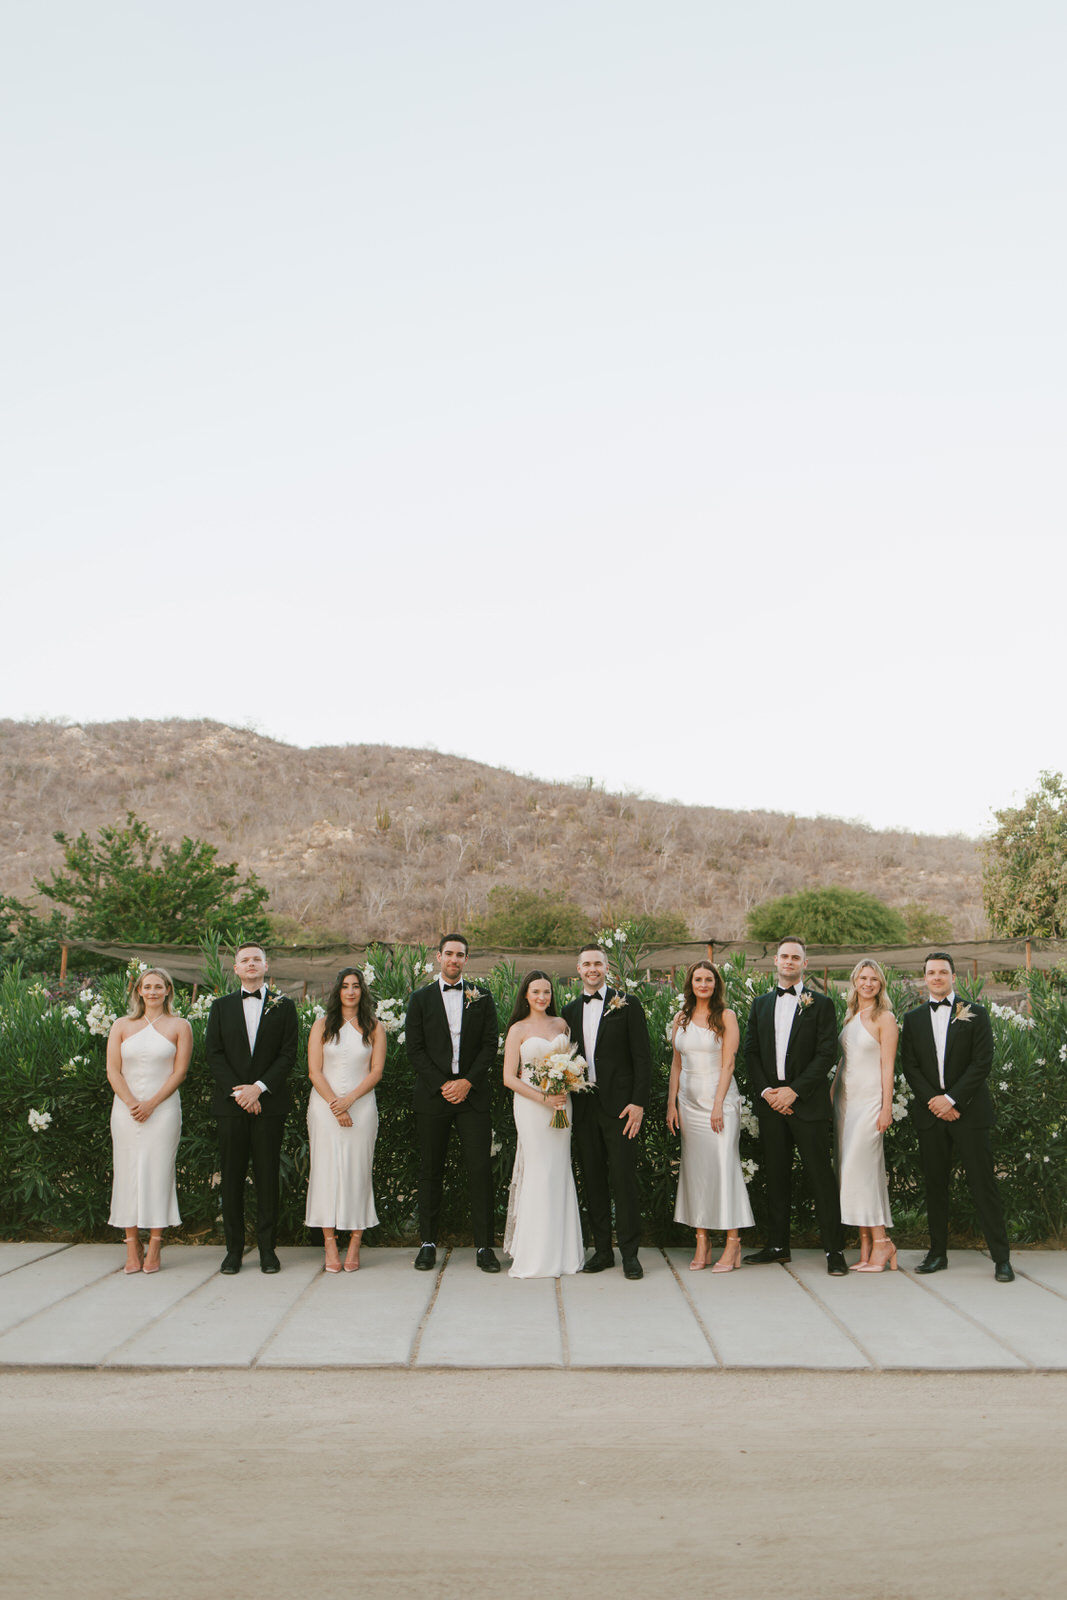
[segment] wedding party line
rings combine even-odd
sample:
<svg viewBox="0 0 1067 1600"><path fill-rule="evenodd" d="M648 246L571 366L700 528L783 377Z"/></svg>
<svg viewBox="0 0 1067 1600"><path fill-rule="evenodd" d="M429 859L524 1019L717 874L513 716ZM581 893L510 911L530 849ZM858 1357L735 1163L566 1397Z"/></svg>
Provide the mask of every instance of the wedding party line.
<svg viewBox="0 0 1067 1600"><path fill-rule="evenodd" d="M666 1126L681 1137L674 1221L696 1231L692 1271L789 1262L794 1156L802 1162L830 1275L897 1270L882 1136L894 1121L896 1057L913 1098L930 1247L918 1273L947 1269L950 1183L955 1165L964 1173L999 1283L1013 1281L1008 1235L991 1146L993 1035L987 1008L957 996L954 957L943 949L926 955L922 976L929 997L896 1022L880 963L866 956L852 970L841 1033L833 1000L807 983L804 941L786 936L775 948L776 987L753 999L743 1036L720 969L708 958L690 965L672 1022ZM512 1097L517 1142L502 1246L514 1278L538 1278L611 1270L617 1246L625 1278L639 1281L642 1223L637 1154L650 1097L653 1058L645 1012L635 992L609 981L609 951L592 942L576 953L582 992L558 1009L552 976L536 968L523 976L503 1037L502 1082ZM447 1161L453 1132L465 1170L477 1265L487 1274L501 1271L494 1234L491 1099L502 1039L491 989L464 977L469 941L456 931L438 940L435 979L409 995L402 1041L412 1072L417 1158L418 1271L435 1268ZM239 946L233 968L241 988L212 1002L204 1041L217 1133L225 1276L241 1271L245 1246L245 1194L251 1168L260 1269L277 1273L280 1161L298 1043L297 1007L268 981L268 956L259 944ZM309 1178L304 1224L323 1231L325 1272L358 1271L363 1232L378 1223L372 1174L387 1034L365 967L341 970L307 1041ZM109 1029L107 1053L114 1173L109 1223L125 1230L128 1274L159 1271L164 1229L180 1225L175 1169L181 1126L180 1090L192 1057L192 1029L174 1009L174 983L156 966L131 978L129 1012ZM744 1108L734 1070L742 1072L754 1106L767 1199L767 1235L762 1247L742 1258L740 1231L755 1226L739 1145ZM844 1226L859 1229L860 1258L849 1266L844 1257ZM710 1232L725 1234L723 1253L714 1261ZM591 1237L583 1239L579 1180ZM349 1235L343 1259L337 1234Z"/></svg>

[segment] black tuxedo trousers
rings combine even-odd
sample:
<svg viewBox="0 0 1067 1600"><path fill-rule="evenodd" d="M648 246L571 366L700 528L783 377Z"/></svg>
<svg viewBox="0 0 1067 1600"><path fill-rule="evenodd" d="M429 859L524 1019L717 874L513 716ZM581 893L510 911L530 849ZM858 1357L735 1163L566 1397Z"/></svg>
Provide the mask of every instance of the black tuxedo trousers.
<svg viewBox="0 0 1067 1600"><path fill-rule="evenodd" d="M768 1209L768 1244L785 1249L789 1247L794 1151L799 1152L805 1175L812 1194L823 1249L828 1252L842 1249L839 1191L831 1155L831 1123L824 1121L806 1121L796 1116L781 1115L760 1098L756 1108L760 1130L761 1152L765 1167Z"/></svg>
<svg viewBox="0 0 1067 1600"><path fill-rule="evenodd" d="M491 1247L494 1242L493 1221L494 1203L491 1154L492 1135L490 1110L470 1106L465 1102L452 1108L442 1097L443 1110L415 1112L419 1155L418 1210L421 1242L437 1243L443 1195L443 1185L449 1142L454 1129L457 1136L468 1178L472 1232L476 1248Z"/></svg>
<svg viewBox="0 0 1067 1600"><path fill-rule="evenodd" d="M227 1253L243 1254L245 1244L245 1195L247 1171L251 1163L256 1202L256 1236L260 1253L276 1249L280 1196L280 1159L285 1123L284 1116L245 1113L239 1116L228 1115L217 1119L221 1174L220 1197Z"/></svg>
<svg viewBox="0 0 1067 1600"><path fill-rule="evenodd" d="M949 1195L952 1170L958 1160L962 1165L990 1254L996 1263L1009 1261L1010 1250L1003 1208L995 1176L989 1128L969 1126L966 1122L936 1120L932 1126L918 1128L918 1141L925 1184L931 1252L947 1255L949 1219Z"/></svg>
<svg viewBox="0 0 1067 1600"><path fill-rule="evenodd" d="M573 1133L594 1246L598 1253L610 1253L612 1248L612 1215L611 1196L615 1196L615 1233L623 1259L638 1255L641 1227L639 1190L637 1173L638 1141L624 1136L624 1123L595 1088L572 1098Z"/></svg>

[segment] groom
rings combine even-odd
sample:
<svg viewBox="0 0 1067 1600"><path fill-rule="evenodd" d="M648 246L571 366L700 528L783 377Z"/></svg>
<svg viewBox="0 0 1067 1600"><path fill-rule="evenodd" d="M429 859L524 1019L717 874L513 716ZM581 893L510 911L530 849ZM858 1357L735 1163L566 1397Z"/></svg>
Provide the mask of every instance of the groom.
<svg viewBox="0 0 1067 1600"><path fill-rule="evenodd" d="M987 1081L993 1058L993 1036L988 1012L981 1005L956 1000L954 959L944 950L926 956L923 975L930 1000L904 1015L901 1038L901 1068L916 1097L913 1111L926 1192L931 1247L916 1273L929 1274L948 1268L949 1184L955 1159L962 1163L995 1269L995 1281L1005 1283L1014 1281L1004 1212L997 1187L989 1134L995 1118Z"/></svg>
<svg viewBox="0 0 1067 1600"><path fill-rule="evenodd" d="M416 1270L429 1271L436 1265L436 1241L442 1201L444 1171L452 1130L457 1132L468 1177L472 1226L478 1268L487 1273L498 1273L501 1267L492 1247L494 1199L491 1160L491 1073L498 1055L498 1022L493 999L488 990L462 981L469 943L460 932L442 936L437 953L439 976L433 983L411 994L405 1022L405 1049L415 1077L414 1100L419 1167L418 1206L421 1246L414 1263Z"/></svg>
<svg viewBox="0 0 1067 1600"><path fill-rule="evenodd" d="M794 1149L798 1150L814 1201L817 1221L830 1275L846 1277L848 1271L843 1255L838 1187L831 1157L832 1106L827 1078L836 1061L838 1037L835 1008L830 998L805 988L803 977L807 964L804 942L789 936L780 941L775 959L778 987L753 1001L747 1026L744 1051L749 1087L757 1109L762 1159L767 1182L769 1238L765 1248L744 1258L747 1263L788 1262Z"/></svg>
<svg viewBox="0 0 1067 1600"><path fill-rule="evenodd" d="M221 1274L233 1275L240 1271L245 1243L244 1198L248 1166L251 1159L257 1216L256 1225L261 1271L272 1275L280 1270L276 1247L279 1202L279 1170L285 1118L291 1100L288 1081L297 1054L298 1026L295 1004L266 982L267 956L260 946L246 943L237 949L234 970L243 988L214 1001L210 1011L205 1036L205 1055L215 1080L211 1109L217 1119L221 1178L220 1194L226 1249Z"/></svg>
<svg viewBox="0 0 1067 1600"><path fill-rule="evenodd" d="M579 954L578 969L584 992L563 1009L563 1016L587 1064L587 1075L594 1088L573 1098L573 1130L595 1249L582 1271L593 1274L614 1266L611 1199L614 1194L616 1232L626 1279L637 1280L644 1276L638 1257L641 1225L637 1172L637 1138L649 1096L651 1076L651 1054L646 1018L638 1000L607 985L607 959L599 945L586 945Z"/></svg>

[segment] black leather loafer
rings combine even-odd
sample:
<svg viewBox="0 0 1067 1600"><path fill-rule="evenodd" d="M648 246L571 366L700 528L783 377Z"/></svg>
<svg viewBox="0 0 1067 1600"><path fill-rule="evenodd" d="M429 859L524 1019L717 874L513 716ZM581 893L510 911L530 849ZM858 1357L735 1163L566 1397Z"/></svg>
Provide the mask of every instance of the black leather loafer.
<svg viewBox="0 0 1067 1600"><path fill-rule="evenodd" d="M768 1246L756 1252L742 1257L745 1264L787 1263L791 1261L791 1255L788 1248Z"/></svg>
<svg viewBox="0 0 1067 1600"><path fill-rule="evenodd" d="M583 1273L597 1273L614 1267L615 1263L613 1252L595 1252L586 1260L582 1268Z"/></svg>
<svg viewBox="0 0 1067 1600"><path fill-rule="evenodd" d="M476 1251L476 1264L481 1271L492 1274L500 1272L501 1265L492 1248L483 1246Z"/></svg>
<svg viewBox="0 0 1067 1600"><path fill-rule="evenodd" d="M436 1249L434 1245L424 1243L418 1252L414 1262L415 1270L425 1271L432 1270L436 1264Z"/></svg>
<svg viewBox="0 0 1067 1600"><path fill-rule="evenodd" d="M631 1280L639 1280L643 1278L643 1269L637 1257L634 1256L629 1258L623 1257L623 1270L625 1278Z"/></svg>
<svg viewBox="0 0 1067 1600"><path fill-rule="evenodd" d="M1015 1281L1015 1274L1009 1261L995 1263L995 1281L1002 1283L1009 1283Z"/></svg>
<svg viewBox="0 0 1067 1600"><path fill-rule="evenodd" d="M268 1274L279 1274L281 1263L275 1251L260 1251L260 1264L261 1272Z"/></svg>
<svg viewBox="0 0 1067 1600"><path fill-rule="evenodd" d="M943 1270L947 1270L949 1264L946 1255L930 1251L921 1263L915 1267L915 1273L922 1275L928 1275Z"/></svg>
<svg viewBox="0 0 1067 1600"><path fill-rule="evenodd" d="M849 1272L843 1253L839 1251L832 1251L827 1253L827 1270L829 1275L847 1277Z"/></svg>
<svg viewBox="0 0 1067 1600"><path fill-rule="evenodd" d="M235 1275L241 1270L242 1262L242 1255L236 1252L227 1252L221 1265L220 1272L223 1275Z"/></svg>

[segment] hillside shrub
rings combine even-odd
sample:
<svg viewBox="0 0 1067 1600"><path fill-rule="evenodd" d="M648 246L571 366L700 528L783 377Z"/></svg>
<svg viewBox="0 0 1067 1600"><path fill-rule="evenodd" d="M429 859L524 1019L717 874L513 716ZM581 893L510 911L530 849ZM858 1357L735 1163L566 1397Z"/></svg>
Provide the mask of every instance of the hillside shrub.
<svg viewBox="0 0 1067 1600"><path fill-rule="evenodd" d="M843 945L856 944L883 945L902 944L908 939L908 928L903 916L872 895L865 892L833 886L819 889L803 891L769 900L754 908L747 918L749 938L771 942L792 934L810 944L823 945Z"/></svg>

